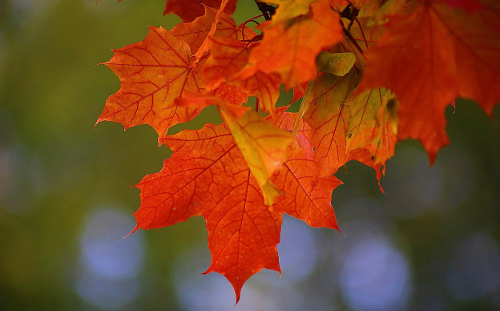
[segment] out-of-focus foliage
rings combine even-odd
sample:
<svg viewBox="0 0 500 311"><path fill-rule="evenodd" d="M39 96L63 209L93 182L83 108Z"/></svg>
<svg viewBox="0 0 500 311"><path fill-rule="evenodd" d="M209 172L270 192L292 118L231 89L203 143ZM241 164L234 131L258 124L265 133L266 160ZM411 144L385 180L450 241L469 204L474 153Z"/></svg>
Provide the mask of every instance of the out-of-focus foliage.
<svg viewBox="0 0 500 311"><path fill-rule="evenodd" d="M356 163L346 165L347 174L338 173L345 184L335 190L333 199L343 236L328 229L313 229L285 217L280 250L283 278L263 274L250 279L238 306L233 309L234 295L230 286L217 275L199 276L210 264L203 221L197 218L171 228L145 232L139 231L124 240L119 240L135 227L132 213L139 207L138 190L126 188L139 182L145 174L157 172L170 152L165 146L158 148L150 143L158 137L152 128L141 126L124 131L121 125L110 123L94 124L110 91L119 88L119 82L108 68L95 65L111 58L113 49L140 41L146 36L149 25L170 29L180 20L172 16L161 17L165 1L126 1L100 0L97 7L94 0L0 0L0 309L5 310L302 310L495 310L500 308L500 124L486 117L480 108L467 102L458 102L456 112L447 109L448 132L452 145L439 152L435 165L430 169L424 150L415 143L406 141L397 147L395 157L387 162L387 177L381 181L386 194L380 194L373 171ZM250 0L238 5L235 17L260 14ZM494 112L497 121L500 115L497 107Z"/></svg>

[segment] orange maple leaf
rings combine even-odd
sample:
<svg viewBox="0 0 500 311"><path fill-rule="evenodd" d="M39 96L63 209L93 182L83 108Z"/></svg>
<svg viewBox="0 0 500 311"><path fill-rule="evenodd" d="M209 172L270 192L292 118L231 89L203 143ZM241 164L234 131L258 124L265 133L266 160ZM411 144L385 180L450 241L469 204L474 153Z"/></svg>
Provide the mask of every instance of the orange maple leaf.
<svg viewBox="0 0 500 311"><path fill-rule="evenodd" d="M162 170L158 173L146 176L137 186L141 191L141 207L135 214L137 225L134 230L158 228L187 220L192 216L202 215L205 219L208 233L208 244L212 257L211 265L205 273L217 272L225 276L233 286L238 302L242 286L252 275L265 268L280 272L277 248L279 242L282 213L286 212L305 221L312 226L338 229L330 199L332 191L340 182L333 176L324 178L313 188L310 183L314 175L314 166L308 128L304 127L297 133L295 143L288 148L288 159L283 167L273 180L285 194L271 207L266 206L256 181L253 177L229 129L224 124L220 125L207 124L200 130L186 130L163 139L163 143L173 150L173 156L165 161ZM284 113L286 107L279 109L272 120L282 127L289 129L295 120L295 114Z"/></svg>
<svg viewBox="0 0 500 311"><path fill-rule="evenodd" d="M280 169L283 163L286 159L286 149L293 139L293 135L286 131L277 128L258 113L250 110L246 107L227 103L222 99L215 96L191 94L186 94L185 98L180 98L176 100L176 104L183 106L196 106L203 108L209 105L216 105L222 118L230 130L253 176L256 180L262 192L264 199L265 205L272 205L275 199L280 193L270 178L276 171Z"/></svg>
<svg viewBox="0 0 500 311"><path fill-rule="evenodd" d="M250 51L249 65L239 74L239 78L248 78L259 70L265 73L279 73L283 79L286 89L315 78L317 74L316 65L316 57L322 49L339 42L344 38L340 22L340 15L329 6L329 0L320 0L311 4L309 13L277 23L270 21L264 23L259 26L264 35L262 42Z"/></svg>
<svg viewBox="0 0 500 311"><path fill-rule="evenodd" d="M284 212L305 222L310 226L315 227L325 227L339 230L333 209L331 205L331 194L334 188L343 183L334 176L327 176L318 178L316 173L318 169L314 160L313 144L311 140L311 127L307 124L302 122L296 134L294 142L289 146L287 154L288 159L284 164L282 169L272 179L279 189L280 189L286 194L278 197L272 208ZM268 117L272 123L278 125L282 129L292 132L296 117L295 113L283 112L289 107L282 107L277 109L277 114Z"/></svg>
<svg viewBox="0 0 500 311"><path fill-rule="evenodd" d="M209 37L214 35L216 31L218 22L220 19L223 13L224 8L225 8L228 3L229 0L222 0L220 6L216 12L215 13L214 21L213 21L209 31L205 37L205 39L200 47L193 56L196 58L195 62L198 63L201 59L208 51L209 41Z"/></svg>
<svg viewBox="0 0 500 311"><path fill-rule="evenodd" d="M237 73L246 66L249 56L249 50L246 44L242 41L229 38L215 37L210 37L210 56L205 62L203 67L200 71L200 76L208 90L214 89L224 82L235 85L240 89L250 95L256 96L259 100L260 108L265 112L273 112L275 104L280 95L280 90L281 80L279 75L275 73L268 74L258 71L253 75L243 79L236 78Z"/></svg>
<svg viewBox="0 0 500 311"><path fill-rule="evenodd" d="M421 1L412 13L407 16L390 18L390 29L377 44L372 46L366 53L367 65L360 87L364 89L383 87L391 88L399 100L399 139L412 138L419 140L427 151L431 164L435 160L438 150L449 143L445 130L446 122L444 112L447 106L453 103L458 96L476 100L489 115L494 107L500 100L500 28L489 22L487 18L498 12L491 6L483 6L471 13L459 8L453 9L444 1Z"/></svg>
<svg viewBox="0 0 500 311"><path fill-rule="evenodd" d="M176 37L181 38L189 44L192 54L199 50L205 40L212 29L215 21L216 25L214 36L227 37L237 39L245 39L250 35L246 32L253 33L248 27L237 27L233 18L226 14L222 13L217 17L217 10L208 6L204 6L205 14L195 19L194 21L177 24L170 32Z"/></svg>
<svg viewBox="0 0 500 311"><path fill-rule="evenodd" d="M387 107L391 101L392 97L390 93L382 89L378 89L362 92L353 92L360 79L360 74L353 68L350 73L340 77L326 73L316 80L312 88L309 98L309 107L303 118L312 128L312 140L315 147L315 160L319 169L319 176L328 176L334 173L342 166L350 160L357 160L375 169L380 182L381 173L380 169L393 154L396 141L396 119L389 109L397 109L392 106Z"/></svg>
<svg viewBox="0 0 500 311"><path fill-rule="evenodd" d="M168 0L163 14L175 14L179 16L184 22L188 22L192 21L196 18L203 15L204 11L203 4L215 8L219 8L221 3L224 0ZM224 10L225 14L232 15L236 8L236 4L238 0L229 0Z"/></svg>
<svg viewBox="0 0 500 311"><path fill-rule="evenodd" d="M233 85L229 85L225 83L223 83L216 89L212 92L215 97L232 106L237 107L241 107L243 103L247 102L248 98L247 94L237 87ZM210 104L216 104L215 102Z"/></svg>
<svg viewBox="0 0 500 311"><path fill-rule="evenodd" d="M295 0L291 1L287 0L265 0L266 3L274 4L278 5L275 13L272 17L272 21L271 24L276 24L287 21L299 16L308 14L310 9L310 5L319 0Z"/></svg>
<svg viewBox="0 0 500 311"><path fill-rule="evenodd" d="M257 26L263 32L259 36L245 24L256 21L257 17L237 26L231 15L238 0L168 0L164 14L176 13L185 21L170 30L152 27L143 41L114 51L114 57L106 64L121 80L121 89L109 98L97 123L106 120L122 123L125 128L141 124L150 124L159 135L159 141L174 151L160 172L146 176L135 186L141 190L141 206L134 214L138 223L133 230L159 228L187 220L193 216L202 216L206 223L211 262L205 273L217 272L225 276L233 286L238 302L243 284L254 274L265 268L280 272L278 249L283 212L302 220L312 227L339 229L331 203L332 191L341 183L333 174L348 161L357 160L375 169L379 183L387 161L393 154L399 131L399 139L416 138L421 141L433 162L438 150L449 142L444 129L444 110L458 96L475 99L489 114L500 99L500 6L496 0L272 0L263 1L279 6L259 5L267 21ZM170 136L166 135L172 125L190 120L207 105L216 105L224 122L220 125L207 124L200 130L185 130ZM281 82L288 89L294 88L294 100L303 97L299 113L286 113L287 107L275 108ZM243 105L251 95L257 96L262 112L271 112L267 117Z"/></svg>
<svg viewBox="0 0 500 311"><path fill-rule="evenodd" d="M195 93L202 93L204 88L197 74L201 65L197 66L198 59L192 57L193 51L199 50L210 31L216 36L226 36L233 38L244 36L247 31L246 27L237 28L233 19L224 13L217 15L217 10L206 7L206 14L192 22L179 24L170 31L161 28L150 27L148 34L142 42L136 43L114 51L114 57L108 62L104 63L120 78L122 88L116 93L109 97L102 113L97 122L110 121L121 123L125 129L136 125L149 124L155 129L160 138L166 135L169 128L176 124L189 121L199 113L199 109L191 107L180 107L174 104L175 98L180 97L186 92Z"/></svg>
<svg viewBox="0 0 500 311"><path fill-rule="evenodd" d="M380 189L383 192L380 182L381 177L385 174L385 163L395 154L395 145L397 141L397 109L398 103L392 92L385 89L376 89L363 92L352 97L345 104L348 110L349 123L346 130L346 141L347 161L356 160L366 165L375 169L377 179L379 183Z"/></svg>
<svg viewBox="0 0 500 311"><path fill-rule="evenodd" d="M120 79L121 87L119 91L108 98L103 111L97 122L110 121L121 123L125 129L136 125L149 124L154 128L160 137L165 136L168 129L175 124L188 121L194 117L200 110L189 107L179 107L173 104L175 98L182 95L185 91L200 92L202 88L191 66L192 62L190 49L187 43L180 39L175 37L168 31L162 28L150 27L148 34L142 42L136 43L114 51L114 55L110 61L105 63Z"/></svg>

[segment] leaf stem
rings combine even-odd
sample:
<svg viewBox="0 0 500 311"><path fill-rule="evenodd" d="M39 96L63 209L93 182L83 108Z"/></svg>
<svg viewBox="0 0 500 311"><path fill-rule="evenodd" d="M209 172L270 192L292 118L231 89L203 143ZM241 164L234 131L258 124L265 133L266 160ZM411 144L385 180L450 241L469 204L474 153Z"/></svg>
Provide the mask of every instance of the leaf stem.
<svg viewBox="0 0 500 311"><path fill-rule="evenodd" d="M343 31L344 33L348 38L360 52L361 53L363 54L364 52L357 42L356 40L347 29L343 25Z"/></svg>

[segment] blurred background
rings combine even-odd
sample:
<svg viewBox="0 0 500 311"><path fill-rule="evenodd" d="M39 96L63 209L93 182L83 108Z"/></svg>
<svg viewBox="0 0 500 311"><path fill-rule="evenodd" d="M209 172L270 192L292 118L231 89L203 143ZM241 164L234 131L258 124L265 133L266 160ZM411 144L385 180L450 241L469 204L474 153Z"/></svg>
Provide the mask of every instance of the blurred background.
<svg viewBox="0 0 500 311"><path fill-rule="evenodd" d="M94 0L0 0L0 310L7 310L298 310L357 310L361 311L422 310L500 310L500 109L496 106L492 120L474 102L458 101L456 111L449 107L447 128L452 144L441 151L434 166L430 167L425 153L417 142L406 141L397 145L396 156L387 163L387 177L381 181L386 193L380 193L373 170L358 163L350 163L337 176L345 183L334 191L333 203L343 235L336 231L310 228L300 221L285 215L279 248L283 277L272 271L263 271L250 279L243 288L241 301L236 307L233 289L221 274L198 275L209 267L210 260L203 218L195 218L168 228L138 232L122 240L136 225L132 213L140 207L139 190L131 187L145 175L159 171L170 152L166 147L157 148L157 135L151 127L141 126L124 131L121 125L107 122L94 126L108 96L119 89L119 81L108 68L96 65L112 58L112 49L140 41L146 36L149 25L170 29L181 20L173 16L162 17L165 0L138 1ZM241 0L235 18L240 22L259 14L252 1ZM213 111L209 111L190 126L199 128ZM283 94L283 103L290 99L290 94Z"/></svg>

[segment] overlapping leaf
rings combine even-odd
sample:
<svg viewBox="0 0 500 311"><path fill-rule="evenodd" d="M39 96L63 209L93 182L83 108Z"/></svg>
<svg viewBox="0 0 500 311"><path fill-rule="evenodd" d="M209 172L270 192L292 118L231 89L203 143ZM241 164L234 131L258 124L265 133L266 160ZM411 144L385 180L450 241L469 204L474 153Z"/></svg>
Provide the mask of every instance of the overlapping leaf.
<svg viewBox="0 0 500 311"><path fill-rule="evenodd" d="M364 3L353 4L358 8L361 8L358 17L368 19L364 26L367 28L371 27L375 25L381 25L389 22L388 16L399 16L408 14L415 5L418 0L376 0L372 1L359 1Z"/></svg>
<svg viewBox="0 0 500 311"><path fill-rule="evenodd" d="M197 63L205 56L208 51L209 47L209 37L213 36L215 33L217 28L217 24L223 14L223 11L227 5L229 1L230 0L222 0L220 6L216 12L215 13L214 21L213 22L210 28L210 29L200 47L196 52L194 55L195 59L195 63Z"/></svg>
<svg viewBox="0 0 500 311"><path fill-rule="evenodd" d="M349 72L353 67L356 60L355 54L351 52L343 53L330 53L326 51L322 51L318 56L317 61L318 69L320 72L324 72L332 74L339 76L343 76Z"/></svg>
<svg viewBox="0 0 500 311"><path fill-rule="evenodd" d="M224 125L208 125L197 131L185 130L175 135L164 138L163 142L175 152L170 159L165 160L163 168L159 173L146 176L137 186L141 191L141 207L135 214L137 221L136 230L140 228L146 229L163 227L186 220L192 216L203 215L209 232L208 243L212 256L212 262L206 273L215 271L225 276L233 285L238 301L241 288L247 279L260 270L266 268L280 272L277 250L279 239L282 212L286 212L305 221L310 225L338 228L330 201L331 192L340 182L332 176L321 180L321 187L311 188L310 180L314 174L314 167L310 142L308 136L308 130L304 129L299 132L294 145L288 148L288 159L274 180L276 184L285 194L275 205L270 208L264 204L264 199L229 129ZM281 119L272 119L288 129L296 117L291 114L281 114Z"/></svg>
<svg viewBox="0 0 500 311"><path fill-rule="evenodd" d="M386 108L393 96L383 89L378 89L361 93L352 93L361 78L354 68L348 75L339 77L331 74L324 74L315 81L309 98L310 106L304 117L305 121L312 127L312 140L315 147L315 160L319 168L319 176L330 176L348 161L357 160L376 169L379 180L381 175L380 169L394 153L394 147L396 140L395 120Z"/></svg>
<svg viewBox="0 0 500 311"><path fill-rule="evenodd" d="M126 129L132 126L148 124L154 128L160 137L164 137L168 129L175 124L188 121L199 112L194 108L179 107L173 104L174 99L182 95L185 91L194 92L200 92L202 88L191 65L192 61L190 49L187 43L175 37L168 31L162 28L150 27L148 34L142 42L136 43L114 51L114 56L109 62L105 63L120 79L122 88L116 93L109 97L102 113L97 122L110 121L121 123Z"/></svg>
<svg viewBox="0 0 500 311"><path fill-rule="evenodd" d="M271 25L286 22L299 16L308 14L310 10L310 5L319 0L265 0L266 3L274 4L278 5L276 12L272 19Z"/></svg>
<svg viewBox="0 0 500 311"><path fill-rule="evenodd" d="M282 78L287 89L316 77L316 57L322 49L341 41L343 37L342 29L339 20L339 14L331 9L328 0L321 0L311 4L309 13L275 24L269 22L263 23L260 27L263 31L264 37L261 43L250 51L249 66L240 73L240 78L246 78L252 76L259 70L265 73L279 73Z"/></svg>
<svg viewBox="0 0 500 311"><path fill-rule="evenodd" d="M373 46L365 55L367 59L367 66L362 83L362 88L371 88L383 86L393 90L400 102L399 113L399 131L400 139L409 138L419 139L426 150L432 164L440 147L449 143L445 130L445 122L444 111L448 105L452 104L457 96L474 99L482 106L487 113L491 113L494 105L500 101L500 30L487 22L483 15L492 14L487 8L470 13L460 9L453 9L441 1L424 1L407 17L395 17L391 19L391 28L378 44Z"/></svg>
<svg viewBox="0 0 500 311"><path fill-rule="evenodd" d="M314 158L313 145L311 141L311 131L308 124L302 122L295 137L295 141L288 147L288 160L284 163L283 167L278 174L274 176L273 180L279 189L283 191L285 195L278 197L272 208L302 220L312 227L325 227L339 230L333 209L331 203L331 193L342 182L334 176L328 176L317 178L317 168ZM271 122L281 128L290 132L293 130L296 114L284 112L286 108L279 108L278 113L271 117Z"/></svg>
<svg viewBox="0 0 500 311"><path fill-rule="evenodd" d="M495 0L483 0L481 9L479 12L481 15L481 17L487 25L489 25L497 30L497 32L500 32L500 2L499 2Z"/></svg>
<svg viewBox="0 0 500 311"><path fill-rule="evenodd" d="M197 52L205 40L216 21L216 30L213 36L227 37L237 39L246 39L246 32L252 31L244 27L237 27L235 22L229 15L221 14L218 19L216 19L217 9L205 6L205 14L197 18L191 22L177 24L171 31L171 34L178 38L180 38L189 44L192 53Z"/></svg>
<svg viewBox="0 0 500 311"><path fill-rule="evenodd" d="M165 9L164 14L175 14L179 16L185 22L189 22L204 14L203 4L213 8L219 8L221 3L224 0L168 0ZM225 8L224 12L229 15L232 15L236 8L236 4L238 0L229 0L228 4Z"/></svg>
<svg viewBox="0 0 500 311"><path fill-rule="evenodd" d="M219 8L223 0L167 0L166 6L164 11L164 15L169 14L175 14L179 16L185 22L190 22L194 20L198 17L204 15L204 6L208 6L214 8ZM233 14L236 8L236 4L238 0L228 0L227 4L224 8L224 12L229 15ZM118 0L120 2L124 0Z"/></svg>
<svg viewBox="0 0 500 311"><path fill-rule="evenodd" d="M270 0L265 2L279 5L271 20L261 24L262 37L243 25L238 28L229 14L234 11L237 0L168 0L165 13L177 13L185 22L169 30L152 27L143 41L115 51L112 59L106 63L121 80L121 89L109 98L98 122L108 120L121 123L126 127L149 123L160 135L160 140L173 150L173 156L166 160L161 172L146 176L137 186L141 191L141 206L136 213L137 225L134 230L165 227L201 214L206 221L209 247L212 257L211 265L205 273L219 272L232 283L238 300L245 281L264 267L280 272L277 249L283 212L298 218L315 227L338 228L331 202L332 191L341 182L332 175L349 160L357 160L375 169L379 180L386 162L393 154L397 138L416 138L421 141L433 161L438 150L448 142L445 130L444 110L458 96L475 99L489 114L500 99L500 6L496 0L475 1L449 0L353 0ZM206 106L216 104L225 123L221 125L206 124L202 129L166 136L167 130L176 123L188 121ZM282 81L287 89L294 87L294 100L304 96L299 114L286 113L287 107L274 108ZM265 118L243 105L252 94L258 98L261 110L272 113Z"/></svg>
<svg viewBox="0 0 500 311"><path fill-rule="evenodd" d="M257 112L249 111L239 118L226 109L222 109L221 114L229 128L253 176L256 180L262 192L264 199L265 205L272 205L279 192L270 179L273 173L280 169L283 163L286 159L286 150L288 146L292 141L293 137L291 133L277 128L262 118Z"/></svg>
<svg viewBox="0 0 500 311"><path fill-rule="evenodd" d="M200 74L208 90L214 89L224 82L234 84L243 91L250 95L254 95L259 99L260 107L264 112L273 111L276 102L280 94L280 88L281 80L278 74L273 73L268 74L258 71L253 75L244 79L236 79L235 76L247 64L249 56L249 50L246 44L242 41L229 38L215 37L210 37L210 56L204 64Z"/></svg>
<svg viewBox="0 0 500 311"><path fill-rule="evenodd" d="M192 56L193 52L199 49L211 29L216 25L214 36L226 36L232 38L245 35L247 31L244 27L237 29L232 18L224 14L219 15L217 20L216 10L207 7L205 15L192 22L178 25L171 32L161 28L150 27L149 33L142 42L136 43L114 51L114 56L109 62L105 63L120 78L121 84L120 90L108 98L103 112L96 123L107 120L123 124L126 129L134 125L149 124L154 128L160 137L165 136L169 128L178 123L187 122L198 113L200 109L189 107L180 107L173 104L175 99L182 96L185 92L201 94L204 90L197 73L199 69Z"/></svg>
<svg viewBox="0 0 500 311"><path fill-rule="evenodd" d="M247 102L248 98L247 94L237 87L235 86L231 86L223 82L218 88L213 91L214 96L219 99L230 105L237 107L241 107L243 103Z"/></svg>
<svg viewBox="0 0 500 311"><path fill-rule="evenodd" d="M330 72L339 75L344 75L354 66L359 70L363 70L366 64L363 53L367 49L372 45L377 42L386 31L387 27L373 24L370 26L366 26L369 22L370 18L358 18L359 23L353 23L349 29L350 38L346 37L340 43L329 48L329 51L321 51L316 60L317 69L320 73L324 71L328 73L329 69L324 69L325 65L338 68L331 68L336 72ZM293 92L293 97L292 102L302 98L307 87L307 83L303 83L294 87ZM349 27L349 20L342 20L345 28ZM354 54L355 61L353 65L349 58L353 56L350 54ZM341 58L344 57L343 62L335 61L335 58ZM346 1L342 6L338 6L339 10L349 3ZM336 63L330 64L325 64L332 59ZM326 59L322 59L324 55L327 55Z"/></svg>
<svg viewBox="0 0 500 311"><path fill-rule="evenodd" d="M274 172L280 169L283 163L286 159L286 149L293 139L292 133L277 128L262 117L256 112L249 110L245 107L229 104L217 97L206 95L189 95L176 100L176 104L183 106L196 106L203 108L209 105L217 105L221 116L230 130L253 176L256 180L262 192L264 199L266 205L272 205L279 192L274 184L270 179Z"/></svg>
<svg viewBox="0 0 500 311"><path fill-rule="evenodd" d="M345 103L349 110L349 124L346 131L346 139L347 161L356 160L375 169L381 191L380 179L385 170L386 161L394 155L394 150L397 139L397 113L398 103L392 92L382 88L363 92L354 96Z"/></svg>

